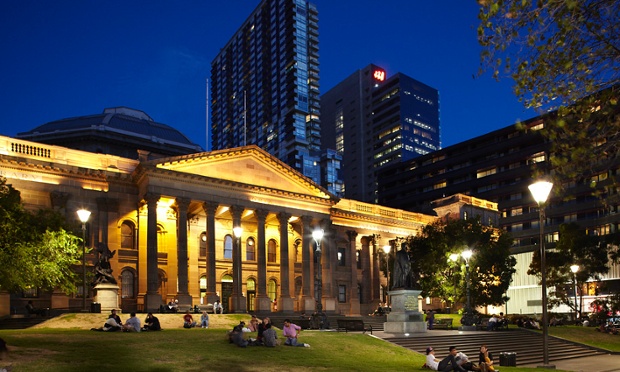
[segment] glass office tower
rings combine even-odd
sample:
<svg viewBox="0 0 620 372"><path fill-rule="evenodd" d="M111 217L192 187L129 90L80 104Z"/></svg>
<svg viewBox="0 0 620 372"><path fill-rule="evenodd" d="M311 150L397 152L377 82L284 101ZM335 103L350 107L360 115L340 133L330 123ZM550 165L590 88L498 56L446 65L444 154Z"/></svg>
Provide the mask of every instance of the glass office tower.
<svg viewBox="0 0 620 372"><path fill-rule="evenodd" d="M216 150L253 144L259 146L320 184L320 152L321 140L319 110L318 12L315 6L302 0L263 0L223 48L211 64L211 127L212 149Z"/></svg>
<svg viewBox="0 0 620 372"><path fill-rule="evenodd" d="M441 149L439 107L439 94L437 90L410 77L401 73L388 77L384 68L371 64L355 72L331 89L321 97L322 139L322 149L335 149L342 157L342 171L344 197L371 203L378 203L377 172L388 165L411 159L417 156Z"/></svg>

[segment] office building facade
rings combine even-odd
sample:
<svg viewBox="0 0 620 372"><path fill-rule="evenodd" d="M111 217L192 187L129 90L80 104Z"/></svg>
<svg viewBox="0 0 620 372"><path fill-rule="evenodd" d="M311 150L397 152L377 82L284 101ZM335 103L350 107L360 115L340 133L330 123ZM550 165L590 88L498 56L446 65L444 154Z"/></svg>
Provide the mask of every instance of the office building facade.
<svg viewBox="0 0 620 372"><path fill-rule="evenodd" d="M439 95L437 90L401 73L388 77L385 70L377 65L371 64L349 76L321 97L322 149L335 149L342 157L344 196L371 203L377 203L377 172L390 164L401 162L440 149Z"/></svg>
<svg viewBox="0 0 620 372"><path fill-rule="evenodd" d="M211 74L210 89L212 150L218 150L248 145L257 145L316 182L320 183L320 170L319 166L321 145L319 96L318 11L314 5L302 0L264 0L256 8L211 63Z"/></svg>
<svg viewBox="0 0 620 372"><path fill-rule="evenodd" d="M517 259L516 271L508 295L511 299L507 305L510 312L528 314L541 313L541 290L537 278L527 274L534 252L539 250L540 231L538 207L528 189L536 174L549 174L550 143L545 141L540 132L544 125L545 116L531 119L524 123L525 130L513 125L402 163L391 166L381 172L379 179L379 201L381 205L394 206L410 211L432 213L436 208L436 200L459 193L497 203L500 214L499 226L512 234L514 240L512 251ZM544 238L548 248L552 249L559 236L559 228L562 223L575 222L592 235L602 236L618 232L620 224L619 203L617 198L610 195L604 202L593 196L592 183L602 190L611 185L611 178L618 174L618 164L610 164L607 168L580 183L565 184L563 195L551 194L545 212ZM620 265L612 265L610 271L601 278L602 282L591 282L584 288L585 312L588 305L596 296L620 291ZM460 218L488 218L479 214L462 210ZM565 307L560 307L555 311L571 312Z"/></svg>

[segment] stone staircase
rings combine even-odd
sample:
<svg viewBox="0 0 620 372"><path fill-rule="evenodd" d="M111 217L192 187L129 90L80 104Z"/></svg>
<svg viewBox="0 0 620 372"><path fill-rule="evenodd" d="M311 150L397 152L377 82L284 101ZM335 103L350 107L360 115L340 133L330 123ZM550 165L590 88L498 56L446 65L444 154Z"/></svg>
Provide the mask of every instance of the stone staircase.
<svg viewBox="0 0 620 372"><path fill-rule="evenodd" d="M477 364L480 345L486 344L492 354L496 364L500 364L500 353L509 352L516 353L516 366L531 365L543 365L543 338L541 333L514 328L504 331L495 331L491 332L483 331L460 333L456 331L430 331L422 335L414 334L408 337L386 337L385 340L424 354L427 347L431 346L436 350L435 355L440 359L448 354L449 346L455 346ZM549 359L550 363L561 360L604 354L601 350L559 339L549 336L548 341Z"/></svg>

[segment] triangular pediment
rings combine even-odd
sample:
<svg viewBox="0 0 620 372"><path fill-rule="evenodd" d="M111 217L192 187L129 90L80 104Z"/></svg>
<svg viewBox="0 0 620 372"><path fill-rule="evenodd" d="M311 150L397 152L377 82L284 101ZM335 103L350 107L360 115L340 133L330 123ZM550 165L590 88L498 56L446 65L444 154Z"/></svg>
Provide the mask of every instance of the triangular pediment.
<svg viewBox="0 0 620 372"><path fill-rule="evenodd" d="M164 169L176 172L230 181L250 185L325 198L331 198L330 194L311 180L270 154L256 146L247 146L243 147L174 157L149 162L159 169Z"/></svg>

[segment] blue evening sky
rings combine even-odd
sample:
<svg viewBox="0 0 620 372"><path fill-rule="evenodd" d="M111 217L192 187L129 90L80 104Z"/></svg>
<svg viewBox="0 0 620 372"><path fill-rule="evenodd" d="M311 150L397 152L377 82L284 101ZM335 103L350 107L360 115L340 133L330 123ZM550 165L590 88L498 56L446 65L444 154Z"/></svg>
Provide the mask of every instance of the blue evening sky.
<svg viewBox="0 0 620 372"><path fill-rule="evenodd" d="M206 141L206 79L210 78L210 62L258 4L258 0L3 0L0 5L0 134L11 136L56 119L101 113L106 107L125 106L144 111L156 121L175 127L204 148ZM535 112L525 111L511 91L512 81L507 78L497 83L488 73L477 78L480 48L476 40L478 3L474 0L315 0L319 13L321 92L325 92L355 71L371 63L383 66L389 75L401 72L439 90L443 148L534 116Z"/></svg>

